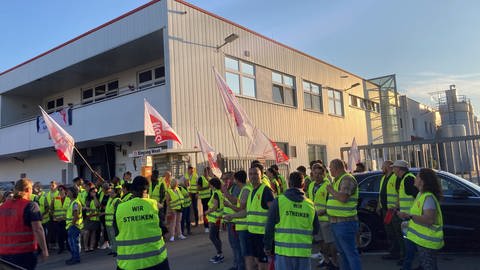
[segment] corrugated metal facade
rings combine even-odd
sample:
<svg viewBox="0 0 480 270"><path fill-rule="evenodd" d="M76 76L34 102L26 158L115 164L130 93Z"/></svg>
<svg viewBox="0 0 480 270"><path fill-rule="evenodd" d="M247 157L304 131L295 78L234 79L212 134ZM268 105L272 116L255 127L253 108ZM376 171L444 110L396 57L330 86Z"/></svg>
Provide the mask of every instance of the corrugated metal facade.
<svg viewBox="0 0 480 270"><path fill-rule="evenodd" d="M196 144L195 127L207 138L216 150L227 156L236 156L233 140L229 130L229 124L233 125L232 121L226 118L216 86L212 69L213 65L224 77L225 73L225 54L254 64L256 69L256 85L257 99L239 97L239 101L256 126L263 130L273 141L286 142L292 146L296 146L297 156L291 163L293 167L308 163L307 144L327 145L328 159L339 157L339 149L355 137L358 144L366 144L368 139L366 126L367 116L365 111L350 107L348 93L343 94L345 117L332 116L328 114L327 86L337 89L346 89L356 82L361 84L347 92L364 97L363 79L352 74L291 49L194 7L174 0L168 0L168 45L164 46L168 49L173 126L183 138L185 148ZM273 103L271 97L261 101L259 96L272 92L271 70L278 71L295 77L297 108ZM323 113L304 111L302 80L306 80L323 86ZM244 137L239 137L234 129L234 138L238 142L241 155L245 155L248 147L248 140ZM225 37L233 33L239 35L238 39L217 51L216 46L223 43ZM249 56L245 56L248 50Z"/></svg>

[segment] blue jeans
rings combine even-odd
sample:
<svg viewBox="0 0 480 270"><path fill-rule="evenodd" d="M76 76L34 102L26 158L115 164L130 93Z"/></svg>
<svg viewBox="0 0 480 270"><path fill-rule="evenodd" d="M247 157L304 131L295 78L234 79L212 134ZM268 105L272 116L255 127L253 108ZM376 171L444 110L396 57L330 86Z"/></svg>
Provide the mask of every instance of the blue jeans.
<svg viewBox="0 0 480 270"><path fill-rule="evenodd" d="M412 265L417 251L417 245L408 239L404 237L405 254L403 263L402 268L402 270L410 270L412 269Z"/></svg>
<svg viewBox="0 0 480 270"><path fill-rule="evenodd" d="M240 241L238 233L235 231L235 227L234 223L228 222L227 224L226 222L228 235L229 242L233 252L234 258L234 267L238 270L245 270L245 262L244 257L242 257L240 245Z"/></svg>
<svg viewBox="0 0 480 270"><path fill-rule="evenodd" d="M247 230L243 230L241 231L237 231L239 239L239 244L240 246L241 256L244 260L245 258L245 256L252 256L252 254L249 254L248 251L248 243L247 245L248 232Z"/></svg>
<svg viewBox="0 0 480 270"><path fill-rule="evenodd" d="M311 259L308 257L291 257L275 254L275 270L300 270L311 269Z"/></svg>
<svg viewBox="0 0 480 270"><path fill-rule="evenodd" d="M359 226L358 221L348 221L346 222L331 223L332 231L334 235L335 241L340 257L341 269L348 270L362 270L360 256L356 247L356 243L355 241Z"/></svg>
<svg viewBox="0 0 480 270"><path fill-rule="evenodd" d="M71 260L76 261L80 261L80 244L79 240L80 236L80 230L75 226L70 226L67 231L68 239L68 243L70 248L71 256Z"/></svg>

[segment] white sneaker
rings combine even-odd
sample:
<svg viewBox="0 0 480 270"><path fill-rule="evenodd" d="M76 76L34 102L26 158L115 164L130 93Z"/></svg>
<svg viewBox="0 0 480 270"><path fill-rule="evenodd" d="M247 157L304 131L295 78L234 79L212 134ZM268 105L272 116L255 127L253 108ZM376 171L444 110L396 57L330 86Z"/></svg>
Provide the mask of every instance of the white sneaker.
<svg viewBox="0 0 480 270"><path fill-rule="evenodd" d="M181 240L187 239L187 237L186 237L182 234L181 234L177 237Z"/></svg>
<svg viewBox="0 0 480 270"><path fill-rule="evenodd" d="M321 252L317 252L319 253L312 253L311 256L312 259L318 259L323 257Z"/></svg>
<svg viewBox="0 0 480 270"><path fill-rule="evenodd" d="M171 236L169 240L170 242L174 242L175 241L174 236Z"/></svg>
<svg viewBox="0 0 480 270"><path fill-rule="evenodd" d="M205 228L205 233L209 233L209 228Z"/></svg>
<svg viewBox="0 0 480 270"><path fill-rule="evenodd" d="M101 247L100 245L100 249L106 249L110 247L109 243L106 241L105 241Z"/></svg>

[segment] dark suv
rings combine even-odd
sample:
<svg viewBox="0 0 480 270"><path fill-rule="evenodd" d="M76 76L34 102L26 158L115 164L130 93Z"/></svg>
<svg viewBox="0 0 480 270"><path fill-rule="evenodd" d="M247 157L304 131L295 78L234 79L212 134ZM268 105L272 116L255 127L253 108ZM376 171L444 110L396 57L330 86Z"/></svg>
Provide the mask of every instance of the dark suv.
<svg viewBox="0 0 480 270"><path fill-rule="evenodd" d="M441 183L444 199L440 201L444 222L444 233L446 248L464 246L473 247L480 246L480 187L477 185L453 174L443 171L436 171ZM386 235L384 230L383 221L379 215L375 212L378 202L378 196L382 171L372 171L370 172L360 173L354 174L359 184L359 197L358 212L360 223L360 247L365 250L375 248L385 247L386 241ZM419 173L419 168L413 168L409 170L415 174Z"/></svg>

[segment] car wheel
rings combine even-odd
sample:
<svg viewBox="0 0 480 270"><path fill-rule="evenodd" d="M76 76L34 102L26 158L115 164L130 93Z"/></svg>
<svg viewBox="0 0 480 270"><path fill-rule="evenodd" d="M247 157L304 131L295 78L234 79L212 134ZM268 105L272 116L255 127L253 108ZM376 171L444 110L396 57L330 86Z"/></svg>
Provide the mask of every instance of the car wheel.
<svg viewBox="0 0 480 270"><path fill-rule="evenodd" d="M359 249L366 250L371 248L374 241L374 234L372 228L369 224L362 221L360 221L359 224L359 229L357 243Z"/></svg>

